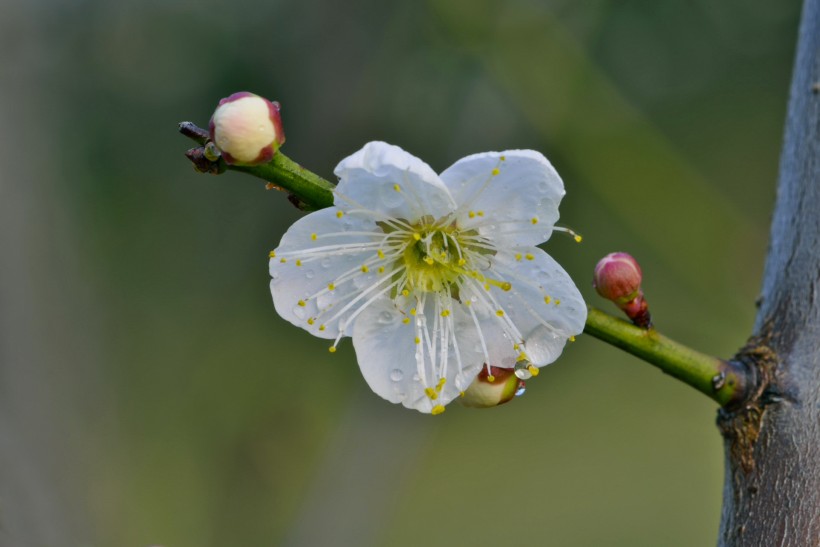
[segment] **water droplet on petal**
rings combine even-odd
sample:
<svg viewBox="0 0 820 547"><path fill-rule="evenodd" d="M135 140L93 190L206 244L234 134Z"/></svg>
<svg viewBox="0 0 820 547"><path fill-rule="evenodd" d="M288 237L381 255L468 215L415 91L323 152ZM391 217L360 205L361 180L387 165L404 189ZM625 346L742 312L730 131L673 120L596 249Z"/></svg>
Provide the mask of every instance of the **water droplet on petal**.
<svg viewBox="0 0 820 547"><path fill-rule="evenodd" d="M531 379L532 375L528 368L530 365L528 361L524 360L515 364L514 371L515 375L521 380L526 380Z"/></svg>
<svg viewBox="0 0 820 547"><path fill-rule="evenodd" d="M404 374L403 373L400 369L393 369L390 373L390 379L394 382L400 382L403 378Z"/></svg>
<svg viewBox="0 0 820 547"><path fill-rule="evenodd" d="M394 317L392 313L388 311L382 311L379 315L378 321L379 323L384 325L389 324L392 322Z"/></svg>
<svg viewBox="0 0 820 547"><path fill-rule="evenodd" d="M515 393L515 396L518 397L522 396L526 391L526 387L523 381L518 383L520 384L519 385Z"/></svg>
<svg viewBox="0 0 820 547"><path fill-rule="evenodd" d="M330 266L331 262L332 261L328 258L323 258L320 263L321 267L323 268L327 268Z"/></svg>
<svg viewBox="0 0 820 547"><path fill-rule="evenodd" d="M295 316L300 319L302 319L306 316L305 308L297 305L293 307L292 311Z"/></svg>
<svg viewBox="0 0 820 547"><path fill-rule="evenodd" d="M274 280L278 280L280 276L279 272L277 271L273 271L271 274L272 279Z"/></svg>
<svg viewBox="0 0 820 547"><path fill-rule="evenodd" d="M418 374L414 374L412 378L414 382L420 382L420 376Z"/></svg>
<svg viewBox="0 0 820 547"><path fill-rule="evenodd" d="M312 270L307 270L305 273L306 278L309 279L313 279L315 276L315 272L311 269Z"/></svg>

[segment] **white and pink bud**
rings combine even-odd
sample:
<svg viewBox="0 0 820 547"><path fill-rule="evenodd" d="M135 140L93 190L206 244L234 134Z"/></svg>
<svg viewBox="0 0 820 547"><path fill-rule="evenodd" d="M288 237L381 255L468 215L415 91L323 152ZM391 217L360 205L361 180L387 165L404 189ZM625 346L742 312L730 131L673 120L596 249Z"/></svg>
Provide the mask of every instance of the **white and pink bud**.
<svg viewBox="0 0 820 547"><path fill-rule="evenodd" d="M651 318L648 307L641 288L642 278L642 272L638 263L631 255L621 252L616 252L608 255L599 261L594 270L593 285L599 295L615 303L637 325L644 328L651 328Z"/></svg>
<svg viewBox="0 0 820 547"><path fill-rule="evenodd" d="M508 369L491 366L489 369L485 366L463 394L459 400L464 406L476 408L485 408L494 407L509 402L518 394L523 392L524 384L516 375L513 369Z"/></svg>
<svg viewBox="0 0 820 547"><path fill-rule="evenodd" d="M238 92L220 100L209 123L210 137L220 151L226 163L233 165L254 165L269 162L285 140L280 113L280 106L278 102L272 102L260 96L247 92Z"/></svg>

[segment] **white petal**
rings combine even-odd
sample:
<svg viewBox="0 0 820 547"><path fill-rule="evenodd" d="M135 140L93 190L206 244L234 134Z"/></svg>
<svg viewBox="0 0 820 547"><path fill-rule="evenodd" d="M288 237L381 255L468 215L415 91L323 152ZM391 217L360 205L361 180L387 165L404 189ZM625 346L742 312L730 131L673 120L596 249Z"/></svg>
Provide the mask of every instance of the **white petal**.
<svg viewBox="0 0 820 547"><path fill-rule="evenodd" d="M364 209L390 217L416 221L427 214L439 219L453 210L455 205L450 193L433 170L424 162L398 147L381 142L371 142L359 151L341 161L334 171L340 180L335 193L335 205L345 211Z"/></svg>
<svg viewBox="0 0 820 547"><path fill-rule="evenodd" d="M431 362L426 343L416 344L417 329L415 321L426 320L431 334L436 312L430 297L423 313L420 309L414 318L408 311L413 305L408 302L395 303L387 299L373 304L357 318L353 333L353 342L360 368L367 383L375 393L391 402L426 413L430 413L436 405L445 405L460 395L469 385L481 369L483 356L471 318L455 305L450 318L453 322L462 368L458 368L452 333L448 338L448 361L444 385L434 401L425 393L425 388L436 386L437 363ZM423 364L420 372L416 354L421 346L424 354ZM432 335L437 353L441 350L439 337ZM402 320L406 317L411 317L411 321L406 323Z"/></svg>
<svg viewBox="0 0 820 547"><path fill-rule="evenodd" d="M271 290L276 310L283 318L319 337L333 339L339 335L341 325L363 304L379 292L379 287L389 286L389 279L377 273L378 264L374 264L366 274L361 271L362 264L378 259L376 248L357 249L380 240L384 233L371 221L345 215L337 218L338 208L330 207L310 214L300 219L288 229L270 261ZM368 290L372 291L338 318L330 320L344 306ZM322 252L320 248L351 244L349 249L340 249L334 253ZM355 272L345 281L339 281L341 275L350 271ZM348 335L353 325L347 325L344 334ZM327 289L330 283L334 284L334 290ZM315 318L312 325L307 320ZM297 267L297 259L302 265Z"/></svg>
<svg viewBox="0 0 820 547"><path fill-rule="evenodd" d="M523 338L527 355L534 366L543 366L551 363L559 357L567 340L583 331L587 313L587 309L582 297L572 280L559 264L539 248L519 248L516 253L503 252L496 255L491 269L486 275L495 279L509 281L513 286L508 292L492 287L492 297ZM505 328L505 319L486 314L481 328L485 332L491 331L490 325L495 324L497 329ZM521 260L515 260L517 255L521 256ZM507 339L501 343L511 344ZM533 257L529 261L526 256Z"/></svg>
<svg viewBox="0 0 820 547"><path fill-rule="evenodd" d="M519 245L536 245L545 241L550 237L553 226L559 217L558 206L565 193L562 180L550 163L542 154L529 150L513 150L501 152L491 152L472 155L461 159L442 173L441 178L459 205L459 222L463 227L480 226L479 232L493 238L498 244Z"/></svg>

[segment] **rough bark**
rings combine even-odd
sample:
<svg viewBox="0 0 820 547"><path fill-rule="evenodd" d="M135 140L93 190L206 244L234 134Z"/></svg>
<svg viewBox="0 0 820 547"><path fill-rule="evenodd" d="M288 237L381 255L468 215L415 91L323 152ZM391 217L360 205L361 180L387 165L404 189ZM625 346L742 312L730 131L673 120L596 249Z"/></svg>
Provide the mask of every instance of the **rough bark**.
<svg viewBox="0 0 820 547"><path fill-rule="evenodd" d="M760 387L755 397L741 408L721 411L718 422L725 439L726 474L719 546L820 546L820 306L817 299L820 294L820 0L806 0L803 9L782 154L776 205L772 223L770 244L754 336L737 357L756 372Z"/></svg>

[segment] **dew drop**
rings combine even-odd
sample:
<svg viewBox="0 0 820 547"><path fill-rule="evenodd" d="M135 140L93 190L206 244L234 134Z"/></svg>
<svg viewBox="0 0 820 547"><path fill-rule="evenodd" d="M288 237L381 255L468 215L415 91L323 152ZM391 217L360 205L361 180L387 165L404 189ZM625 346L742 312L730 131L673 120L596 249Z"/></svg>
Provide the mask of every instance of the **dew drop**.
<svg viewBox="0 0 820 547"><path fill-rule="evenodd" d="M523 382L519 382L518 388L516 389L515 396L518 397L522 396L526 392L526 388L524 382L522 381Z"/></svg>
<svg viewBox="0 0 820 547"><path fill-rule="evenodd" d="M391 381L395 382L399 382L403 379L404 375L403 372L399 369L393 369L390 373L390 377Z"/></svg>
<svg viewBox="0 0 820 547"><path fill-rule="evenodd" d="M305 308L297 305L293 307L292 311L295 316L300 319L302 319L306 316Z"/></svg>
<svg viewBox="0 0 820 547"><path fill-rule="evenodd" d="M312 270L307 270L305 273L306 278L309 279L313 279L315 276L315 272L311 269Z"/></svg>
<svg viewBox="0 0 820 547"><path fill-rule="evenodd" d="M327 268L330 266L331 262L329 258L323 258L320 263L321 267L323 268Z"/></svg>
<svg viewBox="0 0 820 547"><path fill-rule="evenodd" d="M515 375L521 380L527 380L531 378L533 374L528 370L529 365L530 365L528 361L524 360L515 364L514 371Z"/></svg>
<svg viewBox="0 0 820 547"><path fill-rule="evenodd" d="M275 271L271 273L271 276L273 280L278 280L280 276L279 272L277 271Z"/></svg>
<svg viewBox="0 0 820 547"><path fill-rule="evenodd" d="M383 311L379 314L378 321L379 323L384 325L389 324L393 322L393 315L391 312L387 311Z"/></svg>
<svg viewBox="0 0 820 547"><path fill-rule="evenodd" d="M414 374L412 378L413 381L416 382L420 382L420 376L418 374Z"/></svg>

